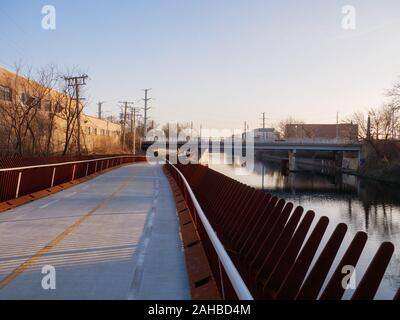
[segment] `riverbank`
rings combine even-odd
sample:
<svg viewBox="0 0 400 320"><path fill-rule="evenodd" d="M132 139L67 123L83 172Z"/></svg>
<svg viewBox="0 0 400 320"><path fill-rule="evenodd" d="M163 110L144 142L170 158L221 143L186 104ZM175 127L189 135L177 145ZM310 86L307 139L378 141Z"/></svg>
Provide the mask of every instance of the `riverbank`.
<svg viewBox="0 0 400 320"><path fill-rule="evenodd" d="M320 170L321 174L331 175L344 174L353 175L359 177L393 185L400 187L400 163L392 164L384 164L376 160L368 160L364 166L358 170L354 170L336 166L334 160L324 159L300 158L296 158L296 163L299 171L305 170L310 171ZM288 157L264 154L261 159L281 163L284 161L288 161Z"/></svg>
<svg viewBox="0 0 400 320"><path fill-rule="evenodd" d="M373 179L378 181L392 184L400 187L400 163L388 164L379 164L371 162L367 162L365 166L360 170L359 175L364 178Z"/></svg>

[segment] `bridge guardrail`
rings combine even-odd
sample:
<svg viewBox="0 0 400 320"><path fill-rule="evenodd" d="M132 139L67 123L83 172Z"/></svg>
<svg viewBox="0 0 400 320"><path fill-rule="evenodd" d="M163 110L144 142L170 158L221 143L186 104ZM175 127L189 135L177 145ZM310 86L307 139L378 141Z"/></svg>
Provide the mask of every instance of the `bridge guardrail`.
<svg viewBox="0 0 400 320"><path fill-rule="evenodd" d="M209 258L213 257L211 261L209 261L218 286L223 299L239 298L241 300L254 300L245 283L225 249L202 209L184 175L174 165L167 161L167 168L176 181L189 208L197 230L205 247ZM209 253L212 249L213 254ZM233 296L232 288L234 292Z"/></svg>
<svg viewBox="0 0 400 320"><path fill-rule="evenodd" d="M214 235L218 234L219 249L229 253L226 259L233 262L236 270L251 294L256 299L313 300L337 300L342 298L347 288L342 284L349 271L343 272L344 268L351 267L355 270L368 238L365 232L357 232L349 244L342 243L348 229L347 224L341 223L328 229L329 219L325 216L320 217L315 225L312 224L317 215L312 211L305 212L301 206L296 207L291 203L250 187L204 166L191 164L183 165L169 166L187 202L189 209L197 213L199 207ZM391 242L383 242L374 255L362 277L358 278L357 284L351 300L368 300L374 298L395 249ZM201 224L197 223L199 232L216 279L224 278L218 275L218 263L209 245ZM395 300L400 299L400 288L398 290ZM325 240L327 230L333 230ZM339 257L339 250L343 250L345 254Z"/></svg>
<svg viewBox="0 0 400 320"><path fill-rule="evenodd" d="M142 160L142 157L125 155L123 156L114 156L72 161L63 161L52 163L36 164L32 165L26 160L22 159L8 160L12 164L15 160L19 165L18 167L0 168L0 203L49 188L94 174L113 167L138 160Z"/></svg>

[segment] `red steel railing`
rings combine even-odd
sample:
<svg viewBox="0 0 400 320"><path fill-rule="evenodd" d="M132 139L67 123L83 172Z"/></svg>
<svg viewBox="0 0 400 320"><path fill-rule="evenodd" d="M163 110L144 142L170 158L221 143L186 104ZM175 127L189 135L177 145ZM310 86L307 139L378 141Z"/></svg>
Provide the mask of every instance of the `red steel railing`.
<svg viewBox="0 0 400 320"><path fill-rule="evenodd" d="M217 284L225 299L240 298L221 263L211 240L202 223L198 221L197 210L190 194L193 193L211 226L239 272L241 277L254 298L259 299L334 300L342 298L347 287L343 285L343 279L347 274L342 272L346 266L356 266L367 240L367 233L358 232L347 247L344 254L333 273L329 272L348 229L347 225L343 223L338 224L320 252L316 254L329 223L329 219L324 216L320 217L315 226L311 228L315 215L313 211L304 212L301 206L296 207L291 203L245 185L204 166L198 165L167 165L166 166L177 182L190 210L207 255ZM380 246L350 299L357 300L373 299L377 291L394 251L394 245L389 242L384 242ZM180 174L188 181L189 186L184 184ZM400 289L394 298L400 299Z"/></svg>
<svg viewBox="0 0 400 320"><path fill-rule="evenodd" d="M235 266L209 222L192 191L190 186L183 174L173 165L168 162L167 166L171 174L174 178L182 193L197 231L202 239L203 245L208 254L208 258L212 260L211 267L214 267L213 273L215 278L217 279L219 290L223 299L227 299L238 298L242 300L254 300L251 294Z"/></svg>
<svg viewBox="0 0 400 320"><path fill-rule="evenodd" d="M143 157L125 155L121 156L90 156L78 158L74 157L67 157L19 159L0 159L0 202L2 202L23 196L77 179L120 165L137 161L142 161Z"/></svg>

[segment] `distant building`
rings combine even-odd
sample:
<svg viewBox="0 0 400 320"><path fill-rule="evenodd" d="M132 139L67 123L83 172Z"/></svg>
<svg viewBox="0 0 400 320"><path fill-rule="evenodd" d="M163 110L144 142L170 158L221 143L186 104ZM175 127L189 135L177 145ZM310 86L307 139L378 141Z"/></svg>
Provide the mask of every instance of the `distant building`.
<svg viewBox="0 0 400 320"><path fill-rule="evenodd" d="M257 142L262 142L275 141L277 137L277 134L274 128L258 128L251 131L254 135L254 141Z"/></svg>
<svg viewBox="0 0 400 320"><path fill-rule="evenodd" d="M341 140L345 140L354 141L358 140L358 125L350 123L345 123L341 124L290 124L286 125L285 130L285 139L311 139L334 140L336 139Z"/></svg>
<svg viewBox="0 0 400 320"><path fill-rule="evenodd" d="M43 120L42 126L47 127L50 115L54 115L54 124L52 128L51 143L53 153L59 153L63 150L65 143L65 133L67 122L64 115L66 114L66 105L65 101L70 101L70 98L55 90L50 90L31 80L15 74L5 69L0 68L0 138L4 138L8 133L7 128L10 124L9 112L6 112L17 105L33 107L37 111L35 116ZM121 129L121 125L112 121L103 120L83 114L81 116L81 138L82 148L89 153L103 153L120 152ZM74 124L75 129L74 134L74 141L71 141L71 145L76 144L76 125ZM39 142L44 138L38 135ZM75 108L75 101L70 104ZM42 97L37 93L43 93ZM1 150L1 141L0 142L0 152Z"/></svg>

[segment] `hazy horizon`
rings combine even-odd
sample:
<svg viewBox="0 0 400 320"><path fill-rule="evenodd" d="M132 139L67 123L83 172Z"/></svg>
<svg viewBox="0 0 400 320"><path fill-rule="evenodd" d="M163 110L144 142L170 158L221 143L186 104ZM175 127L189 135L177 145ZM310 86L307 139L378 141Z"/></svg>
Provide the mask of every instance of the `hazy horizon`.
<svg viewBox="0 0 400 320"><path fill-rule="evenodd" d="M20 61L37 68L53 63L59 66L77 66L88 73L90 80L87 87L89 105L86 112L95 116L98 101L108 101L104 106L107 114L119 114L117 102L121 100L137 101L143 97L142 88L151 87L151 115L156 122L181 121L193 121L196 127L221 128L241 128L246 120L252 129L261 125L261 113L265 111L268 125L290 116L312 123L335 123L337 111L341 121L354 112L381 105L385 98L385 92L400 76L400 2L392 0L378 1L311 1L236 1L180 1L176 0L122 1L112 5L108 2L90 0L83 2L59 1L19 1L0 4L0 38L2 42L1 66L10 69L15 62ZM41 8L49 3L56 8L56 30L44 30L41 25L42 17ZM350 30L342 29L343 5L353 5L356 10L356 29Z"/></svg>

